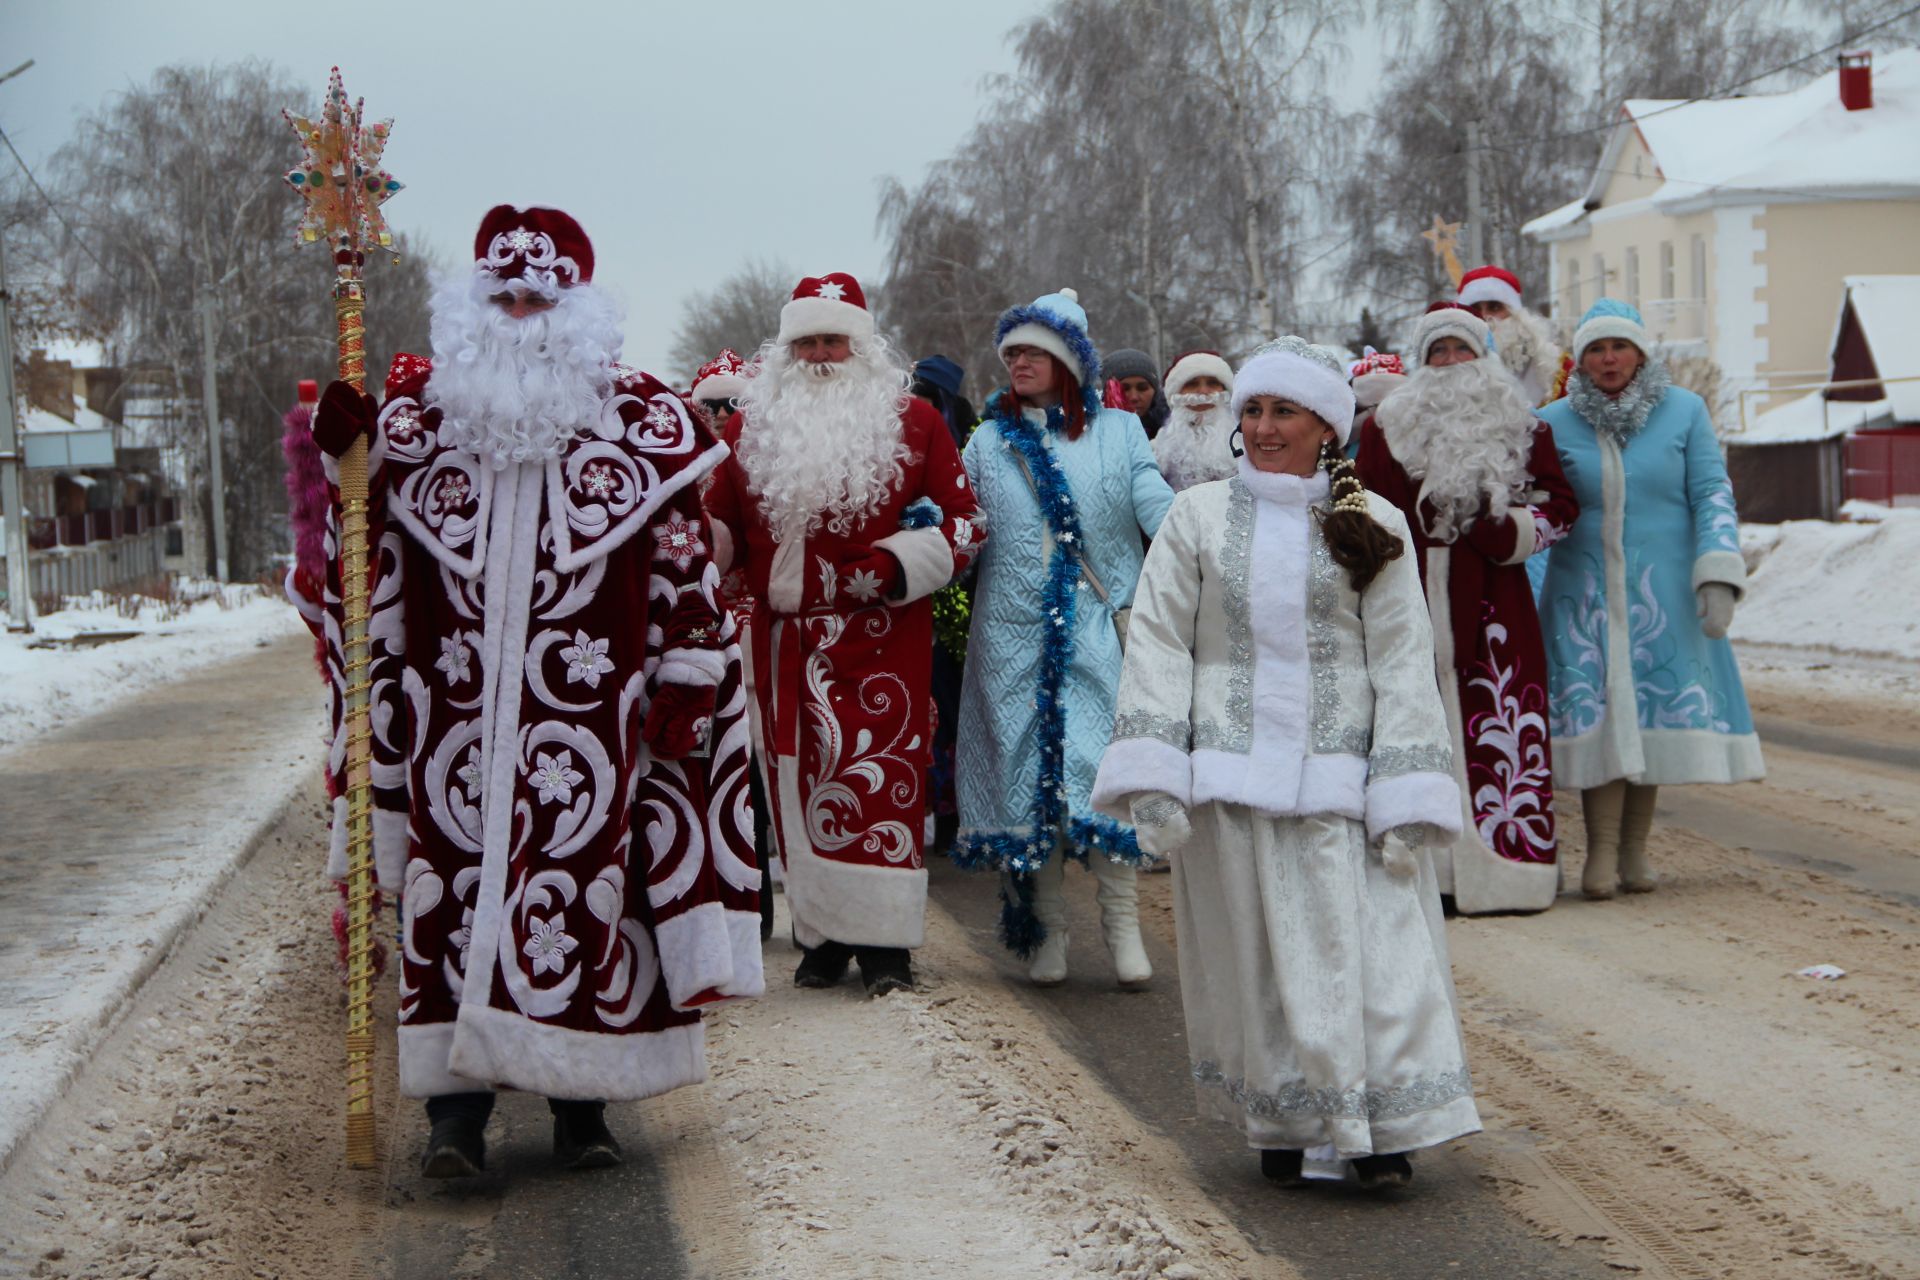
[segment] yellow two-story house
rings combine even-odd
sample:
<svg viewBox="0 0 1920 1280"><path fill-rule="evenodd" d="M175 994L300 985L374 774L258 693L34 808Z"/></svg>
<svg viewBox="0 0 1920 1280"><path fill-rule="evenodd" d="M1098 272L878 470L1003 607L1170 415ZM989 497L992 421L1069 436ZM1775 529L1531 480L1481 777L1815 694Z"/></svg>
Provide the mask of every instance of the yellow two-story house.
<svg viewBox="0 0 1920 1280"><path fill-rule="evenodd" d="M1841 66L1790 92L1700 101L1627 100L1582 197L1525 225L1523 232L1550 247L1553 316L1565 335L1598 297L1610 296L1637 306L1655 338L1674 356L1708 356L1721 370L1716 415L1723 425L1803 393L1788 389L1826 379L1833 324L1849 275L1920 272L1920 49L1906 48L1882 56L1843 54Z"/></svg>

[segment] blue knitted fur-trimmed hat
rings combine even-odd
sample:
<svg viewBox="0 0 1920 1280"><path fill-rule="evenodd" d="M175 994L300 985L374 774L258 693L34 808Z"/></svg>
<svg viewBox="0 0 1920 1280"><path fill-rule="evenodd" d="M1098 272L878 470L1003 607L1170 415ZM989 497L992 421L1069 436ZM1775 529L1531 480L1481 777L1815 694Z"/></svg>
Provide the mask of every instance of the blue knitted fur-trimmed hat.
<svg viewBox="0 0 1920 1280"><path fill-rule="evenodd" d="M1073 288L1063 288L1054 293L1041 296L1029 305L1012 307L1000 315L995 328L995 346L1004 363L1006 350L1015 346L1034 346L1056 357L1074 374L1088 403L1090 415L1101 404L1101 362L1088 334L1088 319Z"/></svg>
<svg viewBox="0 0 1920 1280"><path fill-rule="evenodd" d="M1652 345L1639 312L1629 304L1615 299L1604 297L1595 302L1582 318L1576 330L1573 346L1574 359L1578 360L1591 343L1607 338L1622 338L1632 343L1644 354L1650 354Z"/></svg>

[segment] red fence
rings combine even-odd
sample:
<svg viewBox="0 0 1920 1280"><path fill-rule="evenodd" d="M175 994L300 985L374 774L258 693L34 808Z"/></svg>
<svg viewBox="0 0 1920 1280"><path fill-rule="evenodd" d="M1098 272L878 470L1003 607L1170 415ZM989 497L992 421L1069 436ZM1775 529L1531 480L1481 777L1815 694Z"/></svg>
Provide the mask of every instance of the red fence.
<svg viewBox="0 0 1920 1280"><path fill-rule="evenodd" d="M1920 428L1903 427L1892 430L1857 433L1846 437L1846 489L1848 497L1888 505L1920 505Z"/></svg>

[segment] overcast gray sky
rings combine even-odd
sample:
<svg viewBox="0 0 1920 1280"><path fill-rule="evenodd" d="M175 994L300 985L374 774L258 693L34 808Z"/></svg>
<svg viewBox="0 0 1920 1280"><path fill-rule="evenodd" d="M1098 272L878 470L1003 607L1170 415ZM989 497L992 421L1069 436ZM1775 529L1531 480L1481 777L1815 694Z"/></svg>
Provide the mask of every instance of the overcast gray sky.
<svg viewBox="0 0 1920 1280"><path fill-rule="evenodd" d="M978 114L982 77L1012 69L1006 31L1044 8L1044 0L973 0L936 6L916 0L736 0L732 3L561 0L349 3L199 0L136 4L120 0L0 0L0 72L30 57L37 65L0 89L0 122L36 171L68 137L77 118L168 63L265 59L292 71L307 92L292 108L317 109L331 64L341 65L349 95L365 97L370 116L396 119L386 164L408 187L386 207L393 227L426 240L444 260L464 261L481 213L496 202L555 204L579 218L596 244L596 279L621 294L629 310L627 358L659 371L685 296L713 284L751 255L785 260L797 270L877 276L883 251L873 227L878 179L891 174L914 182L964 136ZM298 154L289 130L288 166Z"/></svg>

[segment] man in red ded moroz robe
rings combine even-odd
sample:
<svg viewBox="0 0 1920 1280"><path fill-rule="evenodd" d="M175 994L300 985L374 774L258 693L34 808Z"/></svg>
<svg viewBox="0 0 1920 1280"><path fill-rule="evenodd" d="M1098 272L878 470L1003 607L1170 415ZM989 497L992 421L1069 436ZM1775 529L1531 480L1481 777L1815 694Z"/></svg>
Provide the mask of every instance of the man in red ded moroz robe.
<svg viewBox="0 0 1920 1280"><path fill-rule="evenodd" d="M620 1151L602 1116L604 1101L640 1099L706 1078L702 1006L762 992L757 895L746 800L748 734L735 628L716 600L717 579L697 486L725 454L680 398L649 375L619 365L619 306L592 286L593 250L579 224L556 209L497 207L480 224L473 267L440 284L432 303L433 360L397 358L382 406L340 381L329 386L316 416L315 439L334 458L362 431L370 436L375 854L380 887L401 897L399 1073L402 1093L425 1098L432 1127L423 1168L429 1178L472 1174L484 1167L483 1130L499 1085L541 1093L551 1101L556 1157L575 1168L617 1163ZM337 688L340 614L337 568L321 603ZM336 806L336 873L344 872L341 804Z"/></svg>
<svg viewBox="0 0 1920 1280"><path fill-rule="evenodd" d="M1488 325L1466 310L1447 303L1421 317L1406 359L1414 367L1364 424L1355 466L1365 486L1397 505L1406 516L1432 617L1440 689L1452 732L1454 767L1465 810L1461 834L1450 847L1433 850L1440 887L1464 913L1543 910L1551 906L1559 888L1549 733L1547 662L1525 560L1568 534L1579 511L1547 426L1534 416L1528 397L1490 352Z"/></svg>
<svg viewBox="0 0 1920 1280"><path fill-rule="evenodd" d="M802 987L833 987L857 956L868 993L876 996L912 984L909 950L921 944L925 927L924 780L931 749L932 594L968 564L984 538L973 495L945 422L932 406L910 396L907 367L879 333L853 276L833 273L801 280L782 312L779 332L752 371L726 432L735 452L718 469L706 498L722 568L738 560L754 603L750 630L772 810L796 941L806 952L794 979Z"/></svg>

